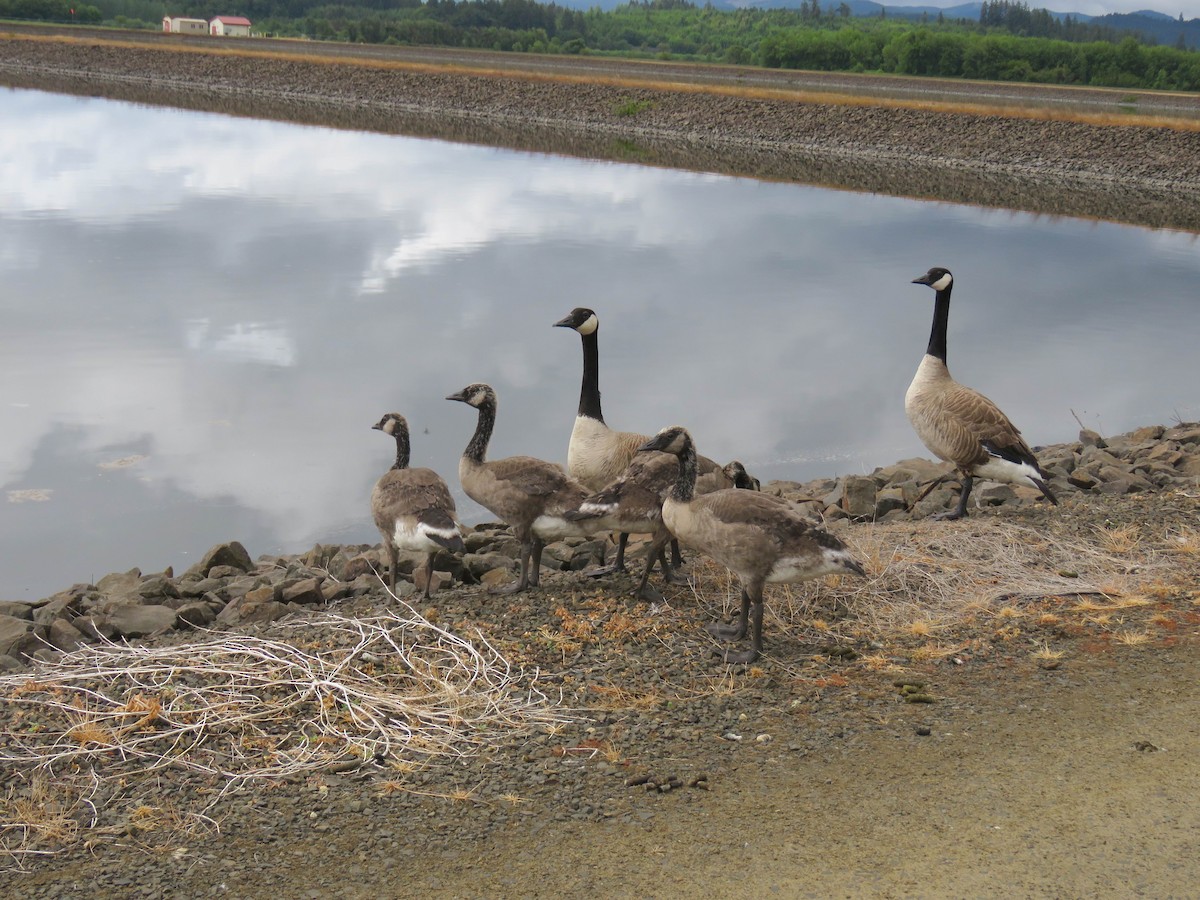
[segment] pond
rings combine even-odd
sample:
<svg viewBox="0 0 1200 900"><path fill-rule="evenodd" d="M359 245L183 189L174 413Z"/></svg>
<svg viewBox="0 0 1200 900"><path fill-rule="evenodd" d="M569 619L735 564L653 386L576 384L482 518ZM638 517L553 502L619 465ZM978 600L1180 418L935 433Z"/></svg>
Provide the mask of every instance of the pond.
<svg viewBox="0 0 1200 900"><path fill-rule="evenodd" d="M395 450L371 425L386 411L402 411L413 426L413 463L439 469L458 495L464 521L487 518L458 491L457 460L474 427L474 411L442 399L474 380L491 382L501 399L491 457L525 453L563 462L580 390L580 338L552 324L576 306L591 306L600 316L600 376L606 419L615 428L645 432L676 422L690 426L703 452L722 461L739 458L762 480L860 473L924 451L905 419L902 397L927 341L934 295L910 280L936 264L954 270L957 286L950 323L950 366L956 377L993 397L1035 445L1074 439L1081 424L1110 435L1145 424L1200 419L1197 351L1200 244L1191 234L438 142L293 125L23 90L0 91L0 344L0 599L28 600L126 568L183 570L215 542L238 538L254 554L302 551L317 542L377 542L366 499Z"/></svg>

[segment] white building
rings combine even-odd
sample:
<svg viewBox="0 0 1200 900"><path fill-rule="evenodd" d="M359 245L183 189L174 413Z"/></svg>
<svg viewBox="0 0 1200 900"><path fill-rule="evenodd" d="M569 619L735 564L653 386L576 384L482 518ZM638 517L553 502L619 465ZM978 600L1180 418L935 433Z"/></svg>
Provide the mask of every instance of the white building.
<svg viewBox="0 0 1200 900"><path fill-rule="evenodd" d="M216 16L209 21L209 34L220 36L250 36L251 21L244 17L236 16Z"/></svg>
<svg viewBox="0 0 1200 900"><path fill-rule="evenodd" d="M204 19L181 17L164 16L162 22L163 32L189 34L206 34L209 30L209 23Z"/></svg>

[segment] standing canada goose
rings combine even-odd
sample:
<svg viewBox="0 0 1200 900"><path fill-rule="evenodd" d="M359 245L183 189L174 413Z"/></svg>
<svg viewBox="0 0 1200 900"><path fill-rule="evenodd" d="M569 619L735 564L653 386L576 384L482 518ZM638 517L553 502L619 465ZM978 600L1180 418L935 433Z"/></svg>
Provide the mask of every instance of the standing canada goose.
<svg viewBox="0 0 1200 900"><path fill-rule="evenodd" d="M731 663L752 663L762 652L763 589L766 583L797 582L829 574L866 574L839 539L811 524L782 498L753 491L727 489L696 497L694 491L697 476L695 448L689 432L678 425L664 429L641 448L675 454L680 460L678 477L663 504L663 519L668 529L684 543L693 546L737 574L742 586L740 615L736 626L715 623L707 627L710 633L724 641L742 640L751 626L751 650L741 652L725 651L724 660Z"/></svg>
<svg viewBox="0 0 1200 900"><path fill-rule="evenodd" d="M455 503L444 480L433 470L426 468L409 468L410 452L409 428L405 418L397 413L387 413L372 428L393 436L396 444L396 459L393 467L378 479L371 496L372 514L390 556L389 585L393 595L396 587L399 550L427 553L428 574L424 595L428 600L433 576L432 560L436 552L443 548L456 553L465 552L465 547L456 519Z"/></svg>
<svg viewBox="0 0 1200 900"><path fill-rule="evenodd" d="M445 399L463 402L479 410L477 427L460 460L459 475L465 494L511 526L521 545L521 566L519 581L495 592L514 593L539 584L541 555L545 542L572 536L588 536L595 530L585 523L572 522L566 517L568 512L577 509L588 494L586 487L567 476L558 465L529 456L517 456L491 461L484 459L495 424L497 400L494 390L488 384L474 383Z"/></svg>
<svg viewBox="0 0 1200 900"><path fill-rule="evenodd" d="M940 459L954 464L961 477L960 497L956 510L939 514L936 518L952 520L967 516L967 502L975 478L1036 487L1053 505L1058 503L1036 458L1018 430L997 406L981 394L954 381L947 368L947 328L953 276L946 268L934 267L911 283L930 286L936 293L933 322L927 350L906 393L905 410L916 432L927 448Z"/></svg>
<svg viewBox="0 0 1200 900"><path fill-rule="evenodd" d="M579 307L556 323L554 327L568 327L579 333L582 339L583 369L579 406L568 446L567 469L570 475L593 492L599 492L622 476L642 444L649 440L649 435L611 430L605 422L602 412L598 376L598 316L592 309ZM625 571L624 556L629 532L623 531L619 533L616 559L613 566L590 573L596 575ZM712 460L701 455L698 459L699 472L702 477L721 468ZM677 545L673 545L673 561L677 568L681 563Z"/></svg>

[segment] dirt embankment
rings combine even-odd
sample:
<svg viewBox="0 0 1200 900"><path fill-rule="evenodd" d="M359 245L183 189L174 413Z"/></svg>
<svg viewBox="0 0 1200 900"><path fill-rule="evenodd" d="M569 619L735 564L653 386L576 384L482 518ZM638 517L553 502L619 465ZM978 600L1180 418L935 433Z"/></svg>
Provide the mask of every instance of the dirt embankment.
<svg viewBox="0 0 1200 900"><path fill-rule="evenodd" d="M517 148L752 176L1057 214L1104 218L1149 226L1200 230L1200 129L1062 121L980 107L971 113L934 111L870 97L865 87L857 98L832 102L820 95L706 83L700 74L689 84L686 66L640 78L635 67L598 67L595 61L564 62L550 73L484 71L457 62L462 51L446 51L448 63L438 66L435 51L424 50L418 63L376 47L333 57L302 53L305 45L280 41L277 49L230 54L231 44L122 43L112 37L68 40L0 36L0 81L7 84L333 126L429 136Z"/></svg>

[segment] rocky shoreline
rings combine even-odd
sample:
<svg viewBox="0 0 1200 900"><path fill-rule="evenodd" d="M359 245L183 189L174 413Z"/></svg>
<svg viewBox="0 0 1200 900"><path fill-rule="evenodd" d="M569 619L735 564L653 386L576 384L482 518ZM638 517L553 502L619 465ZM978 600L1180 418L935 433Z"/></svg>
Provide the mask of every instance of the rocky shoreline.
<svg viewBox="0 0 1200 900"><path fill-rule="evenodd" d="M370 130L789 181L1054 214L1101 218L1155 227L1200 231L1200 130L1139 125L1100 125L1008 115L947 113L864 102L844 105L717 92L692 86L621 86L602 76L590 82L407 67L374 58L356 63L301 58L294 44L280 42L280 51L247 56L114 44L118 39L33 40L0 35L0 83L241 115Z"/></svg>
<svg viewBox="0 0 1200 900"><path fill-rule="evenodd" d="M1116 661L1161 690L1191 690L1160 669L1194 660L1200 567L1200 424L1187 423L1103 437L1085 430L1078 441L1037 450L1062 504L1053 508L1025 489L982 485L968 519L947 523L922 518L955 502L955 486L943 484L909 509L939 465L910 459L865 476L763 485L823 519L864 563L868 576L778 588L769 594L765 655L752 666L725 666L703 625L736 609L736 582L704 560L688 560L697 586L665 586L662 605L633 600L631 575L592 580L582 573L597 549L585 540L547 547L541 589L500 598L485 587L514 577L516 546L506 528L482 524L466 535L467 554L435 561L436 591L428 604L417 593L428 574L409 556L394 600L375 571L384 559L379 547L319 545L303 555L253 558L235 540L214 548L186 573L116 573L34 603L5 603L0 613L0 767L0 859L26 898L207 896L217 883L302 897L358 885L348 896L425 893L431 896L583 896L725 880L689 854L740 846L755 810L804 789L803 806L773 814L794 828L833 828L847 816L846 796L870 818L895 788L798 789L937 764L955 732L1010 754L1012 742L993 717L1011 704L1052 703L1085 720L1110 708L1145 717L1145 709L1096 702L1095 685L1120 698ZM850 863L836 846L824 846L819 859L778 863L782 877L822 875L831 891ZM1181 739L1121 722L1086 732L1154 750ZM1079 892L1095 893L1114 859L1111 840L1097 841L1087 861ZM1182 746L1169 775L1148 769L1146 791L1191 784ZM1067 787L1052 768L1024 775L1038 796ZM939 870L944 893L962 893L967 858ZM1072 719L1030 739L1057 749ZM1189 883L1169 857L1155 884ZM1037 873L1031 876L1053 896L1063 868ZM659 852L698 868L657 872ZM544 855L551 835L572 835L560 857ZM418 704L379 720L377 708L400 700ZM865 751L867 769L850 777L845 767ZM938 852L971 855L970 845L954 843ZM531 872L545 880L544 889L525 890ZM1134 773L1112 769L1127 790Z"/></svg>
<svg viewBox="0 0 1200 900"><path fill-rule="evenodd" d="M387 556L379 545L318 545L301 555L252 557L238 541L214 546L188 571L144 574L138 569L107 575L93 584L80 584L33 603L0 601L0 671L17 671L37 663L51 663L86 643L145 639L198 628L220 630L263 625L291 615L304 615L365 597L386 603L379 574L386 570ZM1086 493L1112 497L1194 489L1200 482L1200 423L1148 427L1105 439L1089 429L1081 432L1079 441L1039 448L1039 458L1056 494L1065 498ZM912 458L863 476L820 479L805 483L773 481L762 489L787 499L815 522L887 523L922 520L954 506L958 488L953 478L927 492L926 485L951 471L948 465ZM480 591L513 579L519 547L509 528L496 522L476 525L465 538L467 553L461 557L443 551L436 556L432 575L424 569L421 554L402 554L397 594L402 600L420 592L432 576L436 590ZM580 573L604 551L601 540L572 539L547 545L542 566L547 573ZM1043 505L1034 489L986 483L973 494L976 509L1033 509ZM638 572L641 561L636 542L631 557Z"/></svg>

